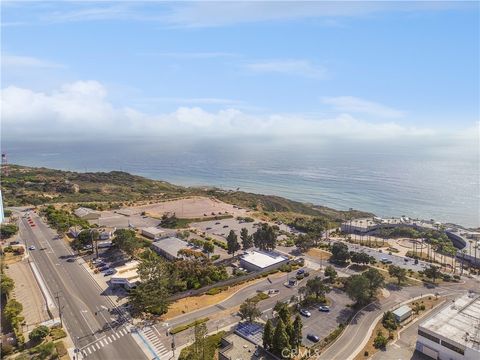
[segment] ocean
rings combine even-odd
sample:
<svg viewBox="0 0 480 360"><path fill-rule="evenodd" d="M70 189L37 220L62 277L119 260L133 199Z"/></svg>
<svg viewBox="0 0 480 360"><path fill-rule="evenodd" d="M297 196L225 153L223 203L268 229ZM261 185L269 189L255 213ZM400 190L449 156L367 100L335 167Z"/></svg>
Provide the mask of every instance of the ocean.
<svg viewBox="0 0 480 360"><path fill-rule="evenodd" d="M478 152L464 149L460 147L422 146L410 144L393 145L386 142L373 145L368 143L304 141L293 139L286 141L263 138L207 138L195 139L179 137L168 137L132 139L122 141L97 140L83 141L13 141L3 140L2 145L10 163L78 171L100 171L121 170L154 179L159 179L186 186L207 185L258 193L279 195L287 198L343 210L351 208L372 212L383 217L405 215L413 218L432 219L443 222L450 222L469 227L480 227L479 200L479 165Z"/></svg>

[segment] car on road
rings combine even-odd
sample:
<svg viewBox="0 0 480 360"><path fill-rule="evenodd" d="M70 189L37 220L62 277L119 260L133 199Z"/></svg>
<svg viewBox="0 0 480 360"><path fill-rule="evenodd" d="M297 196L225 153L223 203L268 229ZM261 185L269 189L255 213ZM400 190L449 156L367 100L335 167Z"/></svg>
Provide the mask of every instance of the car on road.
<svg viewBox="0 0 480 360"><path fill-rule="evenodd" d="M109 276L114 274L115 272L115 270L113 269L109 269L104 272L104 276Z"/></svg>
<svg viewBox="0 0 480 360"><path fill-rule="evenodd" d="M404 258L404 262L408 262L410 260L408 258Z"/></svg>
<svg viewBox="0 0 480 360"><path fill-rule="evenodd" d="M307 335L307 339L313 342L317 342L321 339L318 336L310 333L308 334Z"/></svg>
<svg viewBox="0 0 480 360"><path fill-rule="evenodd" d="M229 226L228 225L224 225L223 228L228 228Z"/></svg>
<svg viewBox="0 0 480 360"><path fill-rule="evenodd" d="M279 290L277 289L270 289L269 291L268 289L268 294L278 294L279 292Z"/></svg>
<svg viewBox="0 0 480 360"><path fill-rule="evenodd" d="M381 259L381 262L384 264L391 264L393 263L391 259L387 258L385 258L385 257Z"/></svg>
<svg viewBox="0 0 480 360"><path fill-rule="evenodd" d="M215 225L220 225L222 223L218 222L215 222Z"/></svg>
<svg viewBox="0 0 480 360"><path fill-rule="evenodd" d="M330 310L329 306L323 305L319 307L319 311L324 312L329 312Z"/></svg>
<svg viewBox="0 0 480 360"><path fill-rule="evenodd" d="M300 314L306 317L310 317L311 315L310 311L309 311L305 309L300 309Z"/></svg>
<svg viewBox="0 0 480 360"><path fill-rule="evenodd" d="M206 227L206 230L211 230L213 228L209 227Z"/></svg>
<svg viewBox="0 0 480 360"><path fill-rule="evenodd" d="M27 248L30 250L34 250L37 248L33 245L31 245Z"/></svg>

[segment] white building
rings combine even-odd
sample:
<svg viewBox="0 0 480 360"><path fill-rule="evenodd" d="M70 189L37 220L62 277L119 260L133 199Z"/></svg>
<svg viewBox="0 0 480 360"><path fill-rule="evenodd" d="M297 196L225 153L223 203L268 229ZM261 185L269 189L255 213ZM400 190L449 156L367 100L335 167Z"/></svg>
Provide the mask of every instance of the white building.
<svg viewBox="0 0 480 360"><path fill-rule="evenodd" d="M430 317L419 325L416 349L426 355L434 359L445 360L476 360L480 359L480 295L472 293L459 298L442 309L441 311Z"/></svg>
<svg viewBox="0 0 480 360"><path fill-rule="evenodd" d="M405 305L393 311L393 315L394 315L397 322L402 322L407 319L412 315L412 309L407 305Z"/></svg>
<svg viewBox="0 0 480 360"><path fill-rule="evenodd" d="M240 257L240 266L245 269L249 271L257 271L268 270L276 268L288 262L288 257L275 253L270 253L259 251L249 251Z"/></svg>
<svg viewBox="0 0 480 360"><path fill-rule="evenodd" d="M85 220L96 220L100 218L101 214L101 213L95 210L88 208L84 207L80 207L74 211L74 214L78 217Z"/></svg>
<svg viewBox="0 0 480 360"><path fill-rule="evenodd" d="M116 273L111 277L110 282L111 285L115 285L122 286L127 289L130 289L136 286L140 282L140 278L137 272L137 268L139 264L137 261L133 261L115 269Z"/></svg>
<svg viewBox="0 0 480 360"><path fill-rule="evenodd" d="M159 239L165 232L162 230L158 228L154 227L147 227L141 229L141 234L146 237L153 239Z"/></svg>

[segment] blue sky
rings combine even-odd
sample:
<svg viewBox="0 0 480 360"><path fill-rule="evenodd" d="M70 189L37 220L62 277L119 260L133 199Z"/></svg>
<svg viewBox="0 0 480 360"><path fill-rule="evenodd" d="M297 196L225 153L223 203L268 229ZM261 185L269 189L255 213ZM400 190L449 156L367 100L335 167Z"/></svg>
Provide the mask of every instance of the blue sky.
<svg viewBox="0 0 480 360"><path fill-rule="evenodd" d="M2 115L5 135L45 131L45 123L65 132L80 131L84 126L115 131L119 126L135 133L167 133L189 129L200 132L219 133L267 131L285 135L299 133L359 137L424 136L434 137L454 132L457 139L475 135L479 119L479 3L424 2L325 2L321 3L257 2L195 3L63 2L26 2L2 1Z"/></svg>

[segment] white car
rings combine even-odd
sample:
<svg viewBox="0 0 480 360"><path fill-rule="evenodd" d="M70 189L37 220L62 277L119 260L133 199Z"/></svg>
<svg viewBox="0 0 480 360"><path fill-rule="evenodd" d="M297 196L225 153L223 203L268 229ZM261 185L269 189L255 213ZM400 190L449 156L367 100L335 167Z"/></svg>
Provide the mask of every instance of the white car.
<svg viewBox="0 0 480 360"><path fill-rule="evenodd" d="M309 311L305 309L301 309L300 312L300 314L306 317L310 317L311 315L310 311Z"/></svg>
<svg viewBox="0 0 480 360"><path fill-rule="evenodd" d="M34 250L37 248L33 245L32 245L27 248L30 250Z"/></svg>

